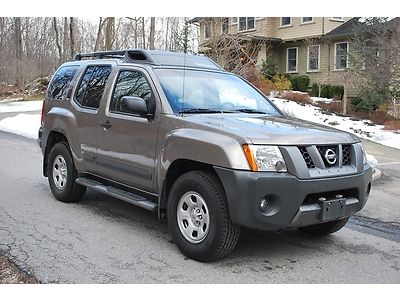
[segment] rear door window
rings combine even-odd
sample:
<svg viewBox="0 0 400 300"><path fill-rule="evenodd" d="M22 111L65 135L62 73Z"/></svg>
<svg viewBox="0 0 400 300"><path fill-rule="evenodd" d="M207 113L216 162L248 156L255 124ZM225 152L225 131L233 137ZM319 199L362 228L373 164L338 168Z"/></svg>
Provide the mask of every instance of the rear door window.
<svg viewBox="0 0 400 300"><path fill-rule="evenodd" d="M47 93L48 98L56 99L59 100L63 100L67 94L70 86L70 83L75 75L78 68L78 66L66 66L60 68L53 77L48 89L48 95Z"/></svg>
<svg viewBox="0 0 400 300"><path fill-rule="evenodd" d="M75 96L75 100L79 105L83 107L96 109L99 107L102 96L108 79L111 72L111 66L88 66L80 82Z"/></svg>

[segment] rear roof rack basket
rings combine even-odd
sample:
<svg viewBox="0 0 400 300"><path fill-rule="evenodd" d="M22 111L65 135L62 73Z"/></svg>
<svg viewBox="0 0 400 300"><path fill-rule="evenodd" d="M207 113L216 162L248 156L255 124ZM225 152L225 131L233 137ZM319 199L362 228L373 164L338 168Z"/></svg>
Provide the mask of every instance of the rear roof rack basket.
<svg viewBox="0 0 400 300"><path fill-rule="evenodd" d="M87 53L80 53L76 54L74 60L81 60L87 58L96 59L100 59L115 58L124 60L126 62L138 63L157 64L156 60L152 56L148 51L142 50L130 49L132 50L127 50L105 51L99 51Z"/></svg>

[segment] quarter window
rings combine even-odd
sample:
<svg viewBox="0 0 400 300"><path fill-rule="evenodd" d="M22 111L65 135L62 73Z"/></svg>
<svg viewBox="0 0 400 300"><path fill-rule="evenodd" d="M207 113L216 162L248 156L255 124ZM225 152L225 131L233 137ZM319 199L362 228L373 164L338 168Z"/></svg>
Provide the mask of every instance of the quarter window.
<svg viewBox="0 0 400 300"><path fill-rule="evenodd" d="M89 66L86 70L82 78L77 91L75 97L76 102L83 107L92 108L98 109L108 78L111 72L111 66Z"/></svg>
<svg viewBox="0 0 400 300"><path fill-rule="evenodd" d="M347 68L348 58L348 43L346 42L342 42L340 43L336 43L335 46L335 69L338 70L343 70Z"/></svg>
<svg viewBox="0 0 400 300"><path fill-rule="evenodd" d="M239 17L239 31L244 31L251 30L255 28L255 18L253 17Z"/></svg>
<svg viewBox="0 0 400 300"><path fill-rule="evenodd" d="M318 71L319 69L319 64L320 50L320 46L318 45L308 46L308 71Z"/></svg>
<svg viewBox="0 0 400 300"><path fill-rule="evenodd" d="M121 99L125 96L132 96L139 97L145 100L147 105L148 110L150 114L154 113L155 109L155 101L154 96L149 83L143 73L138 71L121 71L118 76L114 91L111 99L110 108L110 112L122 113L126 114L127 113L122 106Z"/></svg>
<svg viewBox="0 0 400 300"><path fill-rule="evenodd" d="M66 67L61 67L53 77L53 78L49 86L47 96L50 98L61 100L64 99L68 92L68 89L73 78L76 73L78 66L64 66Z"/></svg>
<svg viewBox="0 0 400 300"><path fill-rule="evenodd" d="M296 73L297 71L297 53L298 49L297 47L295 48L288 48L287 51L287 72L290 73Z"/></svg>
<svg viewBox="0 0 400 300"><path fill-rule="evenodd" d="M291 17L281 17L281 25L282 27L286 26L290 26L291 24Z"/></svg>

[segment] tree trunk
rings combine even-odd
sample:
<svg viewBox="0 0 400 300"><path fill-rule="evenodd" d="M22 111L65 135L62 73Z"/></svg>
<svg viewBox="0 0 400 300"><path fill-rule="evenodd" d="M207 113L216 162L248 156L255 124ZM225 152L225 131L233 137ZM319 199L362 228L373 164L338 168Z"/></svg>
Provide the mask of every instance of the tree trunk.
<svg viewBox="0 0 400 300"><path fill-rule="evenodd" d="M22 68L21 70L22 64L22 45L21 24L21 19L20 17L16 17L15 16L14 21L15 47L16 67L16 75L15 82L18 86L22 87L23 82L22 73Z"/></svg>
<svg viewBox="0 0 400 300"><path fill-rule="evenodd" d="M68 57L67 51L69 51L66 49L69 49L69 33L68 18L66 17L64 17L63 26L63 46L62 44L63 52L63 61L66 61Z"/></svg>
<svg viewBox="0 0 400 300"><path fill-rule="evenodd" d="M168 43L169 27L169 22L170 18L168 16L166 19L166 27L165 42L165 51L169 50L168 49Z"/></svg>
<svg viewBox="0 0 400 300"><path fill-rule="evenodd" d="M346 115L347 113L347 95L348 89L346 81L344 84L343 102L343 114Z"/></svg>
<svg viewBox="0 0 400 300"><path fill-rule="evenodd" d="M135 18L134 35L134 46L136 50L138 47L138 20Z"/></svg>
<svg viewBox="0 0 400 300"><path fill-rule="evenodd" d="M74 22L74 18L72 17L70 17L69 31L70 39L70 53L72 59L75 55L75 43Z"/></svg>
<svg viewBox="0 0 400 300"><path fill-rule="evenodd" d="M140 18L142 19L142 48L145 49L146 47L146 41L145 26L145 19L144 17Z"/></svg>
<svg viewBox="0 0 400 300"><path fill-rule="evenodd" d="M105 30L106 30L105 35L105 50L110 50L113 48L113 44L115 39L115 17L108 17L107 20Z"/></svg>
<svg viewBox="0 0 400 300"><path fill-rule="evenodd" d="M94 51L98 51L100 46L101 35L104 22L103 21L101 16L99 19L99 23L96 39L95 44Z"/></svg>
<svg viewBox="0 0 400 300"><path fill-rule="evenodd" d="M155 48L155 17L151 17L150 20L150 26L149 43L149 48L150 50L154 50Z"/></svg>
<svg viewBox="0 0 400 300"><path fill-rule="evenodd" d="M57 22L57 18L55 17L53 17L53 26L55 34L55 40L58 51L59 57L59 64L61 64L63 59L62 49L59 38L59 34Z"/></svg>

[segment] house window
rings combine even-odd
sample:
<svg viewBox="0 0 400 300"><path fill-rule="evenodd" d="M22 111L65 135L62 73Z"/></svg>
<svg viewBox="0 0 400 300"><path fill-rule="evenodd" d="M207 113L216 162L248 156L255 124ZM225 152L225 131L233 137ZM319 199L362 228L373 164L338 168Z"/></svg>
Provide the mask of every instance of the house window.
<svg viewBox="0 0 400 300"><path fill-rule="evenodd" d="M314 45L308 47L308 51L307 58L308 56L307 67L307 71L310 72L314 72L319 71L320 50L320 45Z"/></svg>
<svg viewBox="0 0 400 300"><path fill-rule="evenodd" d="M301 23L303 24L308 23L312 23L313 21L313 17L302 17L302 22Z"/></svg>
<svg viewBox="0 0 400 300"><path fill-rule="evenodd" d="M238 23L238 17L232 17L231 19L231 23L235 25L236 24Z"/></svg>
<svg viewBox="0 0 400 300"><path fill-rule="evenodd" d="M292 24L292 18L290 17L281 17L281 27L287 26L291 26Z"/></svg>
<svg viewBox="0 0 400 300"><path fill-rule="evenodd" d="M228 33L229 27L229 18L222 18L221 31L223 33Z"/></svg>
<svg viewBox="0 0 400 300"><path fill-rule="evenodd" d="M298 48L296 47L294 48L287 48L287 72L290 73L297 73L297 69L298 53Z"/></svg>
<svg viewBox="0 0 400 300"><path fill-rule="evenodd" d="M211 30L211 26L209 22L206 22L204 26L204 39L208 39L210 38Z"/></svg>
<svg viewBox="0 0 400 300"><path fill-rule="evenodd" d="M341 42L335 44L335 70L343 70L347 68L348 66L348 42Z"/></svg>
<svg viewBox="0 0 400 300"><path fill-rule="evenodd" d="M238 31L244 31L253 30L255 27L255 18L253 17L239 17L239 27Z"/></svg>
<svg viewBox="0 0 400 300"><path fill-rule="evenodd" d="M331 20L334 21L344 21L344 18L342 17L331 17Z"/></svg>

